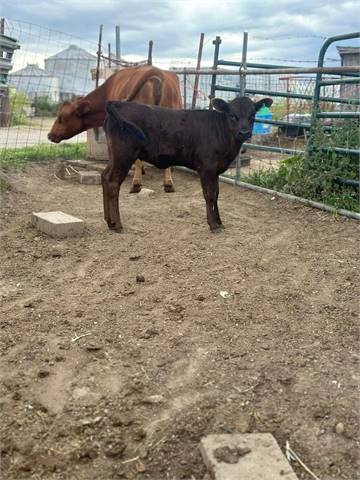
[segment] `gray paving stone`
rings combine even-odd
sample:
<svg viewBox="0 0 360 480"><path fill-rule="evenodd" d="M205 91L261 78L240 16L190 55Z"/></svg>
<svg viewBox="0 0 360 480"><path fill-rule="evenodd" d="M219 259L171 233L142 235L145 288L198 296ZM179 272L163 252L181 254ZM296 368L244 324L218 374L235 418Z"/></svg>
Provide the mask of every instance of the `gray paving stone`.
<svg viewBox="0 0 360 480"><path fill-rule="evenodd" d="M54 211L52 212L39 212L37 213L33 212L32 217L33 225L40 231L52 237L62 238L80 235L83 233L85 224L83 220L77 218L59 211Z"/></svg>
<svg viewBox="0 0 360 480"><path fill-rule="evenodd" d="M283 454L274 437L270 433L210 435L202 439L200 443L200 448L204 461L216 480L298 480L298 478L287 460Z"/></svg>

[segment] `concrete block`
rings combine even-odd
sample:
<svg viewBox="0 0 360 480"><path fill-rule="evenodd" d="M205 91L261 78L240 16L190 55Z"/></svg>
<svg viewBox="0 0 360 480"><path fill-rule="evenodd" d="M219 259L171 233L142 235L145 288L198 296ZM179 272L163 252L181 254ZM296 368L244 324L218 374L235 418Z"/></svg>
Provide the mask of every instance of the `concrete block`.
<svg viewBox="0 0 360 480"><path fill-rule="evenodd" d="M97 171L92 170L90 171L79 171L78 177L81 184L88 185L100 185L101 183L101 176L99 172Z"/></svg>
<svg viewBox="0 0 360 480"><path fill-rule="evenodd" d="M140 192L137 193L137 196L140 197L149 197L154 195L155 193L155 191L150 189L144 188L142 188Z"/></svg>
<svg viewBox="0 0 360 480"><path fill-rule="evenodd" d="M37 213L33 212L32 217L33 225L40 231L52 237L62 238L74 236L82 234L85 226L83 220L77 218L59 211L55 211L53 212L39 212Z"/></svg>
<svg viewBox="0 0 360 480"><path fill-rule="evenodd" d="M216 480L287 480L298 480L298 478L287 460L283 454L274 437L268 433L263 433L257 434L242 434L210 435L202 439L200 444L200 448L204 461Z"/></svg>

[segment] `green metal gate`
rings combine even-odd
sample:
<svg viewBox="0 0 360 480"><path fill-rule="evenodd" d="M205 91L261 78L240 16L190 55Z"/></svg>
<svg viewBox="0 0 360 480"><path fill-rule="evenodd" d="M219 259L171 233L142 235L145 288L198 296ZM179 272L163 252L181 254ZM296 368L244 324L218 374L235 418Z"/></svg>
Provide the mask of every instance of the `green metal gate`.
<svg viewBox="0 0 360 480"><path fill-rule="evenodd" d="M289 126L302 128L310 131L308 146L306 151L249 143L243 144L246 148L286 154L298 155L311 154L311 151L315 148L313 144L313 133L317 124L319 119L326 118L336 118L340 119L353 118L360 119L360 112L323 112L320 108L320 102L333 102L338 104L353 105L360 105L360 99L354 99L351 100L320 95L321 87L329 85L346 84L356 84L360 83L360 73L341 74L345 76L349 75L349 78L344 78L332 80L323 80L323 73L319 72L316 75L316 82L314 91L314 95L308 95L295 93L245 88L245 94L258 95L267 95L271 97L279 97L309 100L313 101L312 109L311 124L297 123L292 123L276 120L270 120L262 119L256 121L277 126ZM221 37L217 37L213 42L215 46L213 70L217 70L219 66L230 66L239 68L239 75L247 75L252 73L252 69L267 69L269 74L277 74L279 69L288 69L288 73L297 71L294 67L256 63L235 62L226 60L219 59L219 53L221 41ZM349 39L360 38L360 32L350 33L329 38L325 42L320 51L318 61L318 67L323 67L325 55L329 46L335 42ZM240 93L242 88L224 86L217 83L216 74L212 75L210 99L214 98L216 91ZM353 155L360 155L360 149L353 149L337 147L330 148L325 146L320 149L326 152L332 151L338 154Z"/></svg>

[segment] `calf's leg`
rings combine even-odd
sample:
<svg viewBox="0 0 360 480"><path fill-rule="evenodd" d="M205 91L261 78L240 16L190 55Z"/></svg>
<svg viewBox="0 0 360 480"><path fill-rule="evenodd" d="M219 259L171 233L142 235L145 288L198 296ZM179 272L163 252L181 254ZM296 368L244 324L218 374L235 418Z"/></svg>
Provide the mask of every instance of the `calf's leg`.
<svg viewBox="0 0 360 480"><path fill-rule="evenodd" d="M169 167L164 170L164 190L166 193L170 193L175 192L175 190L171 173L171 168Z"/></svg>
<svg viewBox="0 0 360 480"><path fill-rule="evenodd" d="M206 202L207 218L208 223L211 231L217 231L224 227L223 226L219 215L217 203L218 193L219 192L218 177L215 172L207 171L208 172L199 172L203 193Z"/></svg>
<svg viewBox="0 0 360 480"><path fill-rule="evenodd" d="M102 181L103 197L104 215L104 219L108 224L110 220L109 209L109 193L108 182L107 180L110 168L110 164L109 166L108 164L102 173L101 177Z"/></svg>
<svg viewBox="0 0 360 480"><path fill-rule="evenodd" d="M120 218L119 205L119 193L120 187L126 176L134 160L133 158L122 158L120 163L119 161L115 163L111 162L102 174L103 197L104 205L104 217L110 229L118 232L122 232L122 226Z"/></svg>

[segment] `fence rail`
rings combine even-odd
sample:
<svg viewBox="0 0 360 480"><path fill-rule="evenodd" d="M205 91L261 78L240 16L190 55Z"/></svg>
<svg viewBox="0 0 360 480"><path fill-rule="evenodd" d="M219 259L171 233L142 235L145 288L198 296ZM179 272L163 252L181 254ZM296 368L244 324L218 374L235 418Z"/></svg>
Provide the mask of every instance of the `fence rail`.
<svg viewBox="0 0 360 480"><path fill-rule="evenodd" d="M313 74L317 73L328 74L335 74L342 75L347 73L356 74L360 74L360 65L353 66L333 67L310 67L312 68L302 67L296 68L294 67L272 68L268 65L263 65L262 68L250 70L246 70L246 75L261 75L278 74ZM189 75L201 74L202 75L235 75L239 76L241 70L232 70L212 68L213 69L200 69L200 70L193 68L186 67L182 68L177 68L173 70L178 74ZM232 65L240 62L230 62L227 64ZM246 67L250 67L248 63Z"/></svg>

